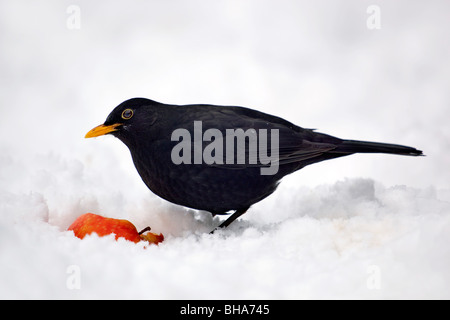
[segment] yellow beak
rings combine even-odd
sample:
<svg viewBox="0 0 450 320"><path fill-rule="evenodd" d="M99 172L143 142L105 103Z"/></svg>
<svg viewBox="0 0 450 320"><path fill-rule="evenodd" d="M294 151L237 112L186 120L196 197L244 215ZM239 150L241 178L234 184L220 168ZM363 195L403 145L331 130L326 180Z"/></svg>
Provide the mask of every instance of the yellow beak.
<svg viewBox="0 0 450 320"><path fill-rule="evenodd" d="M107 125L100 125L90 130L85 136L85 138L89 138L101 136L117 130L119 130L116 128L122 124L112 124L112 125L105 126Z"/></svg>

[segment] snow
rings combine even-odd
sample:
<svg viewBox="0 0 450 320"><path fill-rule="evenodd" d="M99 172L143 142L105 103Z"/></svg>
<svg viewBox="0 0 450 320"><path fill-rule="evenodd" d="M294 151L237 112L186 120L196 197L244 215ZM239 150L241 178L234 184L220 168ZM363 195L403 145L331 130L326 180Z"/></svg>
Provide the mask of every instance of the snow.
<svg viewBox="0 0 450 320"><path fill-rule="evenodd" d="M450 170L449 94L450 79L448 2L380 1L381 30L367 30L366 23L368 2L355 1L317 2L290 1L207 1L136 2L134 7L127 2L47 1L41 4L7 0L0 2L0 109L0 299L91 299L100 298L151 299L417 299L450 299ZM226 230L208 234L223 218L173 205L153 195L140 180L125 146L112 137L83 140L85 132L104 121L109 112L120 102L137 95L168 103L210 103L248 106L287 118L295 123L341 137L407 144L424 150L426 157L415 158L384 155L358 155L317 164L285 178L275 193L252 208ZM149 225L154 232L162 232L167 240L155 247L93 235L81 240L65 229L80 215L87 212L131 220L139 230ZM68 6L79 5L81 17L80 29L67 29Z"/></svg>

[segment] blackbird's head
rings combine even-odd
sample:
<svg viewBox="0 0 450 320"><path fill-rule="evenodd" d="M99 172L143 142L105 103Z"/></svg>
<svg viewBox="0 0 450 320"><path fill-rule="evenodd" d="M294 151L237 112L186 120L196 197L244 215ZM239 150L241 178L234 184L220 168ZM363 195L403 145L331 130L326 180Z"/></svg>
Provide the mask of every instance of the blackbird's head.
<svg viewBox="0 0 450 320"><path fill-rule="evenodd" d="M137 138L139 134L148 131L157 118L156 113L152 106L158 105L159 103L148 99L140 98L133 98L122 103L115 108L108 116L104 124L98 126L89 131L85 136L85 138L90 138L110 134L118 138L128 145L132 141Z"/></svg>

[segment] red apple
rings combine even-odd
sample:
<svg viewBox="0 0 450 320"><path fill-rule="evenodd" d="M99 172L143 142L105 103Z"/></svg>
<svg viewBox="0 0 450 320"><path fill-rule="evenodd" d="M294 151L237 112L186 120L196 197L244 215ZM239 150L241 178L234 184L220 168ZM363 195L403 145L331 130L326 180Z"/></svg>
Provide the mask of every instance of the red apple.
<svg viewBox="0 0 450 320"><path fill-rule="evenodd" d="M128 240L136 243L142 240L149 241L147 242L157 244L165 239L161 233L159 235L149 232L146 234L143 233L151 229L148 227L140 232L139 233L135 227L129 220L109 218L91 213L86 213L77 218L69 227L68 230L72 230L77 238L83 239L86 235L94 232L98 234L98 236L103 236L111 234L115 234L115 239L122 237Z"/></svg>

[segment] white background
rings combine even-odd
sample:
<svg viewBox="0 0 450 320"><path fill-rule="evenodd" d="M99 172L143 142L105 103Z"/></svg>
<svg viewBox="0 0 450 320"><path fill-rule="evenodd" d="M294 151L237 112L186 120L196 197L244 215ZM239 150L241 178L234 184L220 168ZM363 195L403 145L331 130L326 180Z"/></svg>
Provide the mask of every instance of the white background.
<svg viewBox="0 0 450 320"><path fill-rule="evenodd" d="M0 298L260 298L283 299L314 298L449 298L450 170L450 93L450 8L447 1L200 1L0 1L0 281ZM169 204L149 192L134 169L127 147L112 137L84 140L85 132L104 121L114 106L131 97L145 97L162 102L178 104L204 103L245 106L283 117L296 124L343 138L406 144L423 150L427 157L416 158L385 155L356 155L313 165L284 179L276 193L255 206L228 230L210 237L207 232L221 222L208 215ZM148 225L167 236L164 244L143 250L141 246L94 236L81 241L65 230L78 215L87 212L131 220L139 229ZM381 29L370 30L367 26L369 5L380 6ZM66 283L71 264L80 268L81 289L70 290ZM74 28L72 5L79 7L79 25ZM369 284L374 275L380 282L375 289Z"/></svg>

